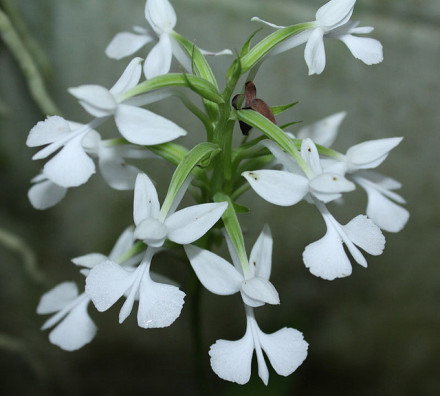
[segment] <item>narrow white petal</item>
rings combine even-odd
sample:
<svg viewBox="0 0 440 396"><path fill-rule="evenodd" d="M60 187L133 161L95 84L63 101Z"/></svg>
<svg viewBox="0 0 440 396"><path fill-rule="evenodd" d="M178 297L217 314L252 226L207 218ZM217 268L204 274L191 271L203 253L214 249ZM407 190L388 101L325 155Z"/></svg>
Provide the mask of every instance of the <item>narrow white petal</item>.
<svg viewBox="0 0 440 396"><path fill-rule="evenodd" d="M370 219L364 215L358 215L343 227L346 234L353 243L372 255L381 255L385 246L385 239L378 226Z"/></svg>
<svg viewBox="0 0 440 396"><path fill-rule="evenodd" d="M309 138L305 138L302 142L301 147L301 154L304 159L309 165L315 175L318 175L322 173L322 169L320 161L319 153L313 141Z"/></svg>
<svg viewBox="0 0 440 396"><path fill-rule="evenodd" d="M168 231L167 227L160 221L156 219L151 217L147 217L140 222L137 226L134 233L135 238L145 241L149 245L155 247L161 247L166 238Z"/></svg>
<svg viewBox="0 0 440 396"><path fill-rule="evenodd" d="M321 74L325 68L326 60L324 44L323 37L325 32L320 28L316 28L311 33L306 45L305 50L305 58L307 65L309 69L309 75L317 74Z"/></svg>
<svg viewBox="0 0 440 396"><path fill-rule="evenodd" d="M102 117L113 113L117 105L113 96L108 89L98 85L84 85L68 89L68 92L78 99L81 105L91 114L96 117Z"/></svg>
<svg viewBox="0 0 440 396"><path fill-rule="evenodd" d="M359 37L351 35L344 35L338 38L346 44L346 45L355 58L359 59L366 64L369 65L377 64L383 61L383 47L381 43L377 40L371 38Z"/></svg>
<svg viewBox="0 0 440 396"><path fill-rule="evenodd" d="M259 335L259 339L262 347L276 372L280 375L287 376L293 373L303 362L307 356L308 344L304 339L302 333L295 329L285 327L271 334L265 334L260 330Z"/></svg>
<svg viewBox="0 0 440 396"><path fill-rule="evenodd" d="M273 241L271 233L269 226L265 225L263 229L253 247L249 259L249 264L255 267L255 275L264 279L268 280L270 276L271 271L272 255L272 251Z"/></svg>
<svg viewBox="0 0 440 396"><path fill-rule="evenodd" d="M92 253L85 255L71 259L71 260L75 265L80 266L86 268L92 268L98 264L99 264L107 260L107 256L104 255L99 253Z"/></svg>
<svg viewBox="0 0 440 396"><path fill-rule="evenodd" d="M78 290L77 285L73 282L63 282L50 290L44 294L41 298L37 308L37 314L47 314L56 312L60 310L76 299L78 296Z"/></svg>
<svg viewBox="0 0 440 396"><path fill-rule="evenodd" d="M296 175L289 172L274 170L257 170L259 171L246 172L242 173L256 193L268 202L282 206L291 206L303 199L308 192L308 188L309 180L304 176Z"/></svg>
<svg viewBox="0 0 440 396"><path fill-rule="evenodd" d="M285 26L277 25L266 21L258 17L252 17L251 20L252 21L260 22L269 26L276 29L281 29L287 27Z"/></svg>
<svg viewBox="0 0 440 396"><path fill-rule="evenodd" d="M167 74L170 70L172 58L172 47L171 43L170 38L166 32L160 35L159 42L154 46L148 55L144 63L144 68L143 68L146 79L150 79L162 75Z"/></svg>
<svg viewBox="0 0 440 396"><path fill-rule="evenodd" d="M55 205L63 199L67 192L67 188L59 186L49 180L46 180L35 184L29 189L28 194L28 198L32 205L35 209L44 210L49 208Z"/></svg>
<svg viewBox="0 0 440 396"><path fill-rule="evenodd" d="M171 241L181 244L188 244L197 240L207 232L220 218L228 206L228 202L221 202L219 203L209 203L191 206L178 211L170 216L165 220L165 224L169 230L168 237Z"/></svg>
<svg viewBox="0 0 440 396"><path fill-rule="evenodd" d="M123 32L116 34L105 50L106 55L110 58L115 59L121 59L125 57L133 54L149 42L153 41L153 37L149 35L145 34L136 34L128 32Z"/></svg>
<svg viewBox="0 0 440 396"><path fill-rule="evenodd" d="M183 67L188 73L192 73L192 62L190 58L187 53L183 50L179 43L171 36L169 36L172 50L172 53L177 60Z"/></svg>
<svg viewBox="0 0 440 396"><path fill-rule="evenodd" d="M239 291L243 277L232 265L222 258L215 254L207 250L202 249L192 245L185 245L184 248L192 267L203 286L214 294L223 295L230 295Z"/></svg>
<svg viewBox="0 0 440 396"><path fill-rule="evenodd" d="M86 279L86 294L90 297L98 311L104 311L111 307L132 285L135 280L136 273L127 271L122 268L117 264L109 260L96 265L90 272Z"/></svg>
<svg viewBox="0 0 440 396"><path fill-rule="evenodd" d="M67 136L71 131L68 122L63 118L59 116L49 116L43 121L39 121L30 131L25 144L29 147L34 147L52 143L58 140Z"/></svg>
<svg viewBox="0 0 440 396"><path fill-rule="evenodd" d="M158 33L169 31L173 29L176 23L177 19L175 12L172 6L168 0L147 0L145 8L145 16L151 25L154 30Z"/></svg>
<svg viewBox="0 0 440 396"><path fill-rule="evenodd" d="M137 225L143 220L150 217L153 218L157 218L160 210L160 206L156 189L152 182L146 174L140 173L137 177L135 185L134 194L133 214L134 222Z"/></svg>
<svg viewBox="0 0 440 396"><path fill-rule="evenodd" d="M337 25L351 16L356 0L331 0L318 9L316 15L316 19L321 26L325 26L330 27Z"/></svg>
<svg viewBox="0 0 440 396"><path fill-rule="evenodd" d="M119 237L108 257L113 261L117 262L120 256L127 252L133 245L134 241L134 229L132 226L128 226Z"/></svg>
<svg viewBox="0 0 440 396"><path fill-rule="evenodd" d="M186 131L181 128L171 121L148 110L127 105L121 105L118 106L115 116L115 121L119 131L123 137L127 139L131 143L143 145L155 145L171 141L181 136L186 135Z"/></svg>
<svg viewBox="0 0 440 396"><path fill-rule="evenodd" d="M141 64L143 58L137 57L132 59L120 77L110 90L110 93L115 96L119 95L128 90L136 86L138 83L142 74L142 68Z"/></svg>
<svg viewBox="0 0 440 396"><path fill-rule="evenodd" d="M303 260L305 265L313 275L320 277L327 280L349 276L352 272L352 268L349 260L344 250L341 238L337 230L331 224L326 221L327 231L325 235L319 240L308 245L303 252Z"/></svg>
<svg viewBox="0 0 440 396"><path fill-rule="evenodd" d="M268 148L275 157L278 162L283 166L283 170L299 175L304 176L304 173L299 166L295 160L288 154L284 151L274 142L270 140L264 140L260 143Z"/></svg>
<svg viewBox="0 0 440 396"><path fill-rule="evenodd" d="M331 146L337 137L339 126L346 116L346 112L339 112L325 118L308 126L304 127L298 132L297 137L300 139L310 138L317 144L327 147Z"/></svg>
<svg viewBox="0 0 440 396"><path fill-rule="evenodd" d="M62 187L75 187L84 184L95 172L95 165L92 159L85 153L81 143L83 136L79 135L67 143L62 149L62 150L46 163L43 170L45 176L56 184Z"/></svg>
<svg viewBox="0 0 440 396"><path fill-rule="evenodd" d="M87 311L87 307L90 301L89 299L85 299L72 309L72 310L49 335L49 339L51 343L58 346L64 350L73 351L79 349L90 342L95 337L97 330L96 326L89 316Z"/></svg>
<svg viewBox="0 0 440 396"><path fill-rule="evenodd" d="M214 52L214 51L205 50L201 48L199 48L200 52L205 56L218 56L227 55L231 55L234 53L229 49L222 49L224 50Z"/></svg>
<svg viewBox="0 0 440 396"><path fill-rule="evenodd" d="M215 344L211 345L209 352L211 365L214 372L222 379L243 385L249 381L251 373L251 365L254 346L252 335L249 329L247 329L245 335L240 339L236 341L221 340L217 340Z"/></svg>
<svg viewBox="0 0 440 396"><path fill-rule="evenodd" d="M279 295L277 291L271 282L265 279L256 277L242 281L242 289L246 295L255 300L264 302L269 304L273 304L275 305L280 303Z"/></svg>
<svg viewBox="0 0 440 396"><path fill-rule="evenodd" d="M180 315L184 302L185 293L181 291L176 286L153 282L146 272L141 281L139 294L138 325L144 328L161 328L170 326Z"/></svg>
<svg viewBox="0 0 440 396"><path fill-rule="evenodd" d="M313 32L313 28L312 28L301 32L286 40L277 45L271 53L271 57L289 50L303 44L307 42L312 32Z"/></svg>
<svg viewBox="0 0 440 396"><path fill-rule="evenodd" d="M348 180L344 177L338 174L327 173L323 173L311 179L309 184L311 189L313 189L313 192L328 193L330 194L335 193L354 191L356 187L354 183Z"/></svg>

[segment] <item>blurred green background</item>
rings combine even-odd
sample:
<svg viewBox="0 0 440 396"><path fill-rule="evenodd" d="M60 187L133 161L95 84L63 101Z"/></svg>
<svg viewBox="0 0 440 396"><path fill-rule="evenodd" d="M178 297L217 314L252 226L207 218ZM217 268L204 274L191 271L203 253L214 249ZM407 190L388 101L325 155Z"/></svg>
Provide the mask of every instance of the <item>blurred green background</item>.
<svg viewBox="0 0 440 396"><path fill-rule="evenodd" d="M327 65L323 75L308 77L301 47L264 64L255 80L259 96L272 105L300 101L289 114L279 117L282 123L297 119L307 124L344 109L348 114L334 148L343 150L363 140L404 135L405 139L378 170L401 181L412 217L404 231L388 235L384 255L369 258L369 269L355 265L351 277L330 282L313 277L301 262L303 247L323 235L325 226L316 209L304 203L288 208L272 207L249 191L241 201L251 207L251 213L239 218L246 230L247 245L251 247L265 222L270 224L275 239L272 279L280 294L282 305L257 309L257 318L263 331L272 332L286 325L301 330L310 345L307 359L297 372L286 378L277 376L271 368L268 389L263 386L254 368L251 382L243 387L222 381L209 369L208 347L218 339L239 339L244 333L244 316L239 296L221 297L202 291L203 360L209 385L217 395L372 395L440 395L440 253L440 171L439 167L440 83L440 4L438 0L359 0L353 18L376 28L372 36L383 42L385 61L371 68L354 59L342 43L326 40ZM29 95L25 79L7 48L0 40L0 395L120 395L125 394L194 395L199 393L194 367L193 334L190 323L191 296L187 297L181 317L168 329L144 330L137 327L134 314L121 326L116 322L120 303L102 315L89 309L99 329L96 339L81 350L69 354L48 343L47 332L38 330L46 318L34 313L41 294L64 280L84 281L69 259L90 252L109 252L121 230L132 222L132 192L113 192L97 174L86 185L69 191L65 199L54 208L42 212L33 209L26 198L31 179L43 164L30 159L35 151L24 146L27 135L32 126L44 117ZM135 25L145 26L143 0L30 0L1 1L0 7L15 6L30 33L48 59L51 68L45 77L49 93L67 118L83 123L89 118L65 89L90 82L110 87L128 62L108 60L103 51L114 34ZM255 15L278 24L290 24L314 19L314 14L323 1L263 0L182 0L173 2L178 16L177 31L207 50L239 49L249 34L259 26L249 20ZM153 110L173 119L191 133L181 141L189 147L203 137L198 122L187 115L176 99L152 106ZM152 265L179 282L187 293L190 271L165 252ZM347 198L345 206L331 209L341 223L365 211L366 197L359 190ZM160 195L163 199L173 168L154 161L138 165L157 182ZM225 57L210 60L221 84L229 59ZM111 138L117 131L108 124L100 132Z"/></svg>

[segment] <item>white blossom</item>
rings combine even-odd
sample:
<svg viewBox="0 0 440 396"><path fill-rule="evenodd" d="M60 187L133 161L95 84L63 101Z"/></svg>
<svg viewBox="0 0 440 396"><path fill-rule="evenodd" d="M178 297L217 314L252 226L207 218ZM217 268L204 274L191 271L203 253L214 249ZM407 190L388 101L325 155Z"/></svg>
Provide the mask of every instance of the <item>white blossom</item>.
<svg viewBox="0 0 440 396"><path fill-rule="evenodd" d="M348 48L354 57L369 65L380 63L383 59L383 49L381 43L375 39L355 36L358 34L366 34L370 33L375 29L372 27L358 27L359 21L350 21L356 0L332 0L319 8L316 14L316 19L313 23L313 27L302 32L296 35L282 43L273 51L274 55L288 50L306 42L305 51L305 59L309 69L309 75L322 73L325 67L326 59L324 44L324 37L337 39L343 42ZM280 29L286 27L277 25L261 20L258 16L252 19L265 23L274 28Z"/></svg>

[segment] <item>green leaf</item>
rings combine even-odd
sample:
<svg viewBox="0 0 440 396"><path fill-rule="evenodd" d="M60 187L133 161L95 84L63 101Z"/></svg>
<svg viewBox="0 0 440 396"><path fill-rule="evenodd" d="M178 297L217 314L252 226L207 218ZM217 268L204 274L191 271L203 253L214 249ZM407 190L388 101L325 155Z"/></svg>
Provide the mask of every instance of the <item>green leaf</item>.
<svg viewBox="0 0 440 396"><path fill-rule="evenodd" d="M173 164L177 166L182 160L188 152L188 151L185 147L175 143L169 142L161 144L152 146L147 146L147 148L155 154L167 160Z"/></svg>
<svg viewBox="0 0 440 396"><path fill-rule="evenodd" d="M207 167L211 161L221 150L219 146L213 143L205 142L197 145L187 153L183 159L180 162L175 171L171 180L169 188L161 210L161 215L165 217L169 210L179 190L182 186L187 178L196 166Z"/></svg>
<svg viewBox="0 0 440 396"><path fill-rule="evenodd" d="M314 22L309 22L307 23L299 24L280 29L274 32L265 38L253 47L246 55L242 57L242 71L243 73L251 69L255 65L270 51L278 44L294 35L314 26Z"/></svg>
<svg viewBox="0 0 440 396"><path fill-rule="evenodd" d="M214 202L222 202L226 201L229 203L228 207L224 213L223 212L222 219L226 230L237 252L240 261L244 270L249 270L249 266L243 236L240 225L237 218L236 213L232 199L227 195L223 193L216 193L214 196Z"/></svg>
<svg viewBox="0 0 440 396"><path fill-rule="evenodd" d="M299 103L298 101L289 104L277 106L272 106L270 107L274 115L280 114L281 113L285 111Z"/></svg>
<svg viewBox="0 0 440 396"><path fill-rule="evenodd" d="M235 202L233 202L234 209L236 213L247 213L251 210L248 207L238 204Z"/></svg>
<svg viewBox="0 0 440 396"><path fill-rule="evenodd" d="M293 125L300 123L302 123L302 121L295 121L291 122L284 124L279 127L282 129L284 129Z"/></svg>
<svg viewBox="0 0 440 396"><path fill-rule="evenodd" d="M248 53L249 51L251 42L255 35L263 29L262 27L253 32L243 46L241 51L240 53L240 57L242 57Z"/></svg>
<svg viewBox="0 0 440 396"><path fill-rule="evenodd" d="M224 103L223 97L219 93L217 88L210 82L202 78L192 75L181 73L169 73L169 74L158 76L148 80L144 81L133 88L124 93L120 99L122 101L137 95L143 94L157 89L178 86L185 86L196 92L204 98L216 103Z"/></svg>

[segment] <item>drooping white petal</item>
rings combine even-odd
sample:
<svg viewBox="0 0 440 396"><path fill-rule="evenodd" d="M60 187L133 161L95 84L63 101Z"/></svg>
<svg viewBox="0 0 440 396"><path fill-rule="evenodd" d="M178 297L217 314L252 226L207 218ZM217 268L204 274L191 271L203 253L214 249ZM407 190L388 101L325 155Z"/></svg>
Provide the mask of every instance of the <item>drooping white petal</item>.
<svg viewBox="0 0 440 396"><path fill-rule="evenodd" d="M257 170L259 171L245 172L241 173L248 181L251 186L257 194L267 201L274 204L282 206L291 206L303 199L308 192L308 188L309 180L304 176L296 175L289 172L274 170Z"/></svg>
<svg viewBox="0 0 440 396"><path fill-rule="evenodd" d="M283 166L283 170L286 170L292 173L299 175L304 176L304 173L295 160L288 154L284 151L274 142L270 140L264 140L260 143L269 149L279 163Z"/></svg>
<svg viewBox="0 0 440 396"><path fill-rule="evenodd" d="M87 112L96 117L102 117L113 113L116 108L117 104L113 96L108 89L98 85L83 85L77 87L69 88L68 92L78 99L80 104L82 105Z"/></svg>
<svg viewBox="0 0 440 396"><path fill-rule="evenodd" d="M271 232L269 226L265 225L263 229L253 247L249 259L249 264L255 267L255 275L264 279L268 280L270 276L271 270L272 254L272 250L273 242Z"/></svg>
<svg viewBox="0 0 440 396"><path fill-rule="evenodd" d="M171 36L169 36L172 50L172 53L177 60L183 67L188 73L192 73L192 62L190 58L187 53L183 50L179 43Z"/></svg>
<svg viewBox="0 0 440 396"><path fill-rule="evenodd" d="M168 239L179 244L189 244L195 241L205 234L220 218L228 206L228 202L222 202L218 203L209 203L191 206L178 211L170 216L164 221L168 229Z"/></svg>
<svg viewBox="0 0 440 396"><path fill-rule="evenodd" d="M102 312L109 308L130 288L134 281L136 276L136 273L125 270L117 264L109 260L106 261L95 266L90 272L86 279L86 293L93 302L97 310Z"/></svg>
<svg viewBox="0 0 440 396"><path fill-rule="evenodd" d="M313 31L313 29L308 29L306 30L301 32L284 41L277 45L271 53L272 56L282 53L303 44L307 42L310 36Z"/></svg>
<svg viewBox="0 0 440 396"><path fill-rule="evenodd" d="M110 58L119 60L125 57L133 54L149 42L153 41L153 37L149 35L145 34L136 34L129 32L122 32L117 34L116 34L105 50L106 55Z"/></svg>
<svg viewBox="0 0 440 396"><path fill-rule="evenodd" d="M280 302L279 296L277 291L271 282L265 279L258 277L254 277L250 279L243 280L242 285L242 290L252 299L264 302L270 304L279 304Z"/></svg>
<svg viewBox="0 0 440 396"><path fill-rule="evenodd" d="M72 351L79 349L90 342L95 337L97 330L96 326L89 316L87 311L87 307L90 301L88 298L80 302L70 312L49 335L49 339L51 343L56 345L65 350Z"/></svg>
<svg viewBox="0 0 440 396"><path fill-rule="evenodd" d="M304 339L302 333L295 329L285 327L271 334L266 334L259 330L259 339L262 347L269 359L272 366L279 375L287 376L294 372L303 362L307 356L308 344Z"/></svg>
<svg viewBox="0 0 440 396"><path fill-rule="evenodd" d="M372 255L378 255L382 254L385 244L385 239L378 226L365 215L358 215L343 227L346 234L353 243Z"/></svg>
<svg viewBox="0 0 440 396"><path fill-rule="evenodd" d="M172 58L172 45L168 34L164 33L160 35L159 42L154 46L148 55L144 63L144 67L143 68L146 79L150 79L162 75L167 74L170 70Z"/></svg>
<svg viewBox="0 0 440 396"><path fill-rule="evenodd" d="M325 147L330 147L336 139L338 133L338 129L341 123L346 116L346 112L339 112L325 118L319 121L305 127L301 128L297 135L298 138L301 139L310 138L317 144L321 145Z"/></svg>
<svg viewBox="0 0 440 396"><path fill-rule="evenodd" d="M169 326L179 317L184 303L185 293L181 291L176 287L171 285L153 282L148 273L145 273L141 282L139 294L138 325L144 328L161 328Z"/></svg>
<svg viewBox="0 0 440 396"><path fill-rule="evenodd" d="M140 222L137 226L134 233L135 238L145 241L149 246L158 247L162 246L167 236L168 230L166 226L160 221L156 219L151 217L147 217Z"/></svg>
<svg viewBox="0 0 440 396"><path fill-rule="evenodd" d="M160 210L160 206L156 189L152 182L146 174L140 173L137 177L135 185L134 194L133 214L134 222L137 225L143 220L150 217L153 218L157 218Z"/></svg>
<svg viewBox="0 0 440 396"><path fill-rule="evenodd" d="M351 275L352 269L350 262L344 250L341 238L335 227L330 223L326 221L327 231L324 237L308 245L303 252L303 260L305 265L313 275L320 277L327 280L333 280L337 278L345 277Z"/></svg>
<svg viewBox="0 0 440 396"><path fill-rule="evenodd" d="M221 340L217 340L215 344L211 345L209 352L211 365L214 372L222 379L243 385L249 381L251 373L251 367L252 357L254 349L254 345L251 332L248 327L245 334L241 339L235 341Z"/></svg>
<svg viewBox="0 0 440 396"><path fill-rule="evenodd" d="M123 137L132 143L143 145L155 145L171 141L181 136L186 135L186 131L181 128L171 121L148 110L139 108L132 106L120 104L117 109L115 116L115 121L119 131Z"/></svg>
<svg viewBox="0 0 440 396"><path fill-rule="evenodd" d="M311 33L306 45L305 50L305 58L307 65L309 69L309 75L317 74L321 74L325 67L326 61L325 51L323 37L325 32L320 28L316 28Z"/></svg>
<svg viewBox="0 0 440 396"><path fill-rule="evenodd" d="M136 86L138 83L142 74L142 68L141 64L143 58L137 57L132 59L120 77L110 90L109 92L116 97L126 91Z"/></svg>
<svg viewBox="0 0 440 396"><path fill-rule="evenodd" d="M97 265L107 260L107 258L105 255L98 253L91 253L78 257L74 258L71 260L75 265L87 268L92 268Z"/></svg>
<svg viewBox="0 0 440 396"><path fill-rule="evenodd" d="M45 180L35 184L29 189L28 193L28 197L30 202L35 209L44 210L49 208L55 205L63 199L67 192L67 188L59 186L49 180Z"/></svg>
<svg viewBox="0 0 440 396"><path fill-rule="evenodd" d="M85 153L81 143L84 135L79 135L68 142L62 149L62 150L46 163L43 170L45 176L56 184L62 187L75 187L85 183L95 172L95 165L92 159Z"/></svg>
<svg viewBox="0 0 440 396"><path fill-rule="evenodd" d="M239 291L243 277L232 265L222 258L215 254L207 250L202 249L192 245L185 245L184 248L192 267L203 286L214 294L223 295L230 295Z"/></svg>
<svg viewBox="0 0 440 396"><path fill-rule="evenodd" d="M49 116L43 121L39 121L30 131L25 144L29 147L34 147L49 144L54 142L67 136L71 131L68 122L63 118L59 116Z"/></svg>
<svg viewBox="0 0 440 396"><path fill-rule="evenodd" d="M383 46L378 40L370 38L353 36L352 34L339 37L340 40L345 43L348 48L355 58L359 59L366 64L369 65L377 64L383 61Z"/></svg>
<svg viewBox="0 0 440 396"><path fill-rule="evenodd" d="M277 25L264 20L258 17L252 17L251 20L252 21L260 22L269 26L276 29L281 29L287 27L285 26Z"/></svg>
<svg viewBox="0 0 440 396"><path fill-rule="evenodd" d="M356 0L331 0L318 9L316 16L317 23L318 21L321 26L334 27L346 22L351 17Z"/></svg>
<svg viewBox="0 0 440 396"><path fill-rule="evenodd" d="M63 282L50 290L44 294L41 298L37 308L37 314L47 314L56 312L60 310L76 299L78 295L78 290L77 285L73 282Z"/></svg>
<svg viewBox="0 0 440 396"><path fill-rule="evenodd" d="M161 34L163 32L168 32L172 30L175 26L177 19L175 12L172 6L168 0L147 0L145 8L145 17L157 34Z"/></svg>

